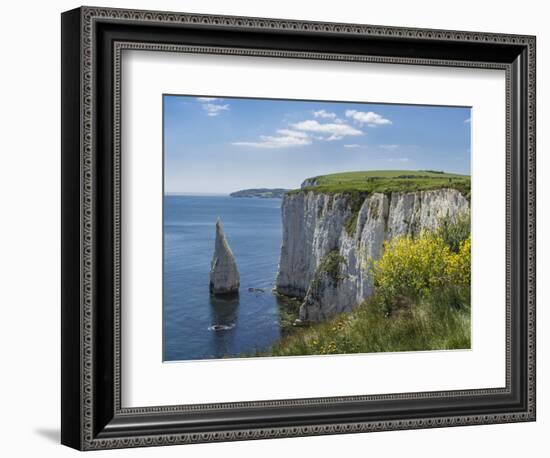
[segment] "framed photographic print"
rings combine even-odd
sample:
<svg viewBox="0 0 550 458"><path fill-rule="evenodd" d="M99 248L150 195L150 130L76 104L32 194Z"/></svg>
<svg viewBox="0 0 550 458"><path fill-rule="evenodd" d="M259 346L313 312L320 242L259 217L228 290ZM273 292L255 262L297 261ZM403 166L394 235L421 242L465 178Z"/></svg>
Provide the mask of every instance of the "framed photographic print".
<svg viewBox="0 0 550 458"><path fill-rule="evenodd" d="M83 450L527 421L535 420L535 37L526 36L82 7L62 14L62 444Z"/></svg>

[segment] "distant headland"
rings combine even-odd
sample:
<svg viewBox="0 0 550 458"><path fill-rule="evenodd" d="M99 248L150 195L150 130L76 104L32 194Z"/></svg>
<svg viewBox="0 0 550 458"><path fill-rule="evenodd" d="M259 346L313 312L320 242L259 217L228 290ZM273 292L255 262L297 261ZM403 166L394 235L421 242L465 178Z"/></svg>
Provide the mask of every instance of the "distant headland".
<svg viewBox="0 0 550 458"><path fill-rule="evenodd" d="M282 198L284 194L288 191L288 189L278 188L268 189L270 188L256 188L254 189L249 189L241 190L231 193L230 192L230 196L236 198Z"/></svg>

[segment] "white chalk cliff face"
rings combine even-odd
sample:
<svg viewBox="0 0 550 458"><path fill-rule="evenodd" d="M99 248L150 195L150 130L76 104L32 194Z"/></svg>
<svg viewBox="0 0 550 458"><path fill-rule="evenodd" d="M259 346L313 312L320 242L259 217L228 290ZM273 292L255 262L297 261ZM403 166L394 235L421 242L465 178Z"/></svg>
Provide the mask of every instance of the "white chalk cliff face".
<svg viewBox="0 0 550 458"><path fill-rule="evenodd" d="M436 228L442 216L453 216L469 210L469 202L459 191L452 189L386 194L377 193L353 198L345 194L318 193L306 190L285 195L282 204L283 235L279 268L275 289L280 293L303 300L300 310L300 320L316 322L342 312L352 310L372 293L372 279L369 270L370 262L381 257L384 241L392 237L403 235L415 235L422 231Z"/></svg>
<svg viewBox="0 0 550 458"><path fill-rule="evenodd" d="M219 218L216 223L216 234L214 255L211 263L210 278L210 293L217 295L237 293L240 286L240 277L234 256L225 237L224 230Z"/></svg>

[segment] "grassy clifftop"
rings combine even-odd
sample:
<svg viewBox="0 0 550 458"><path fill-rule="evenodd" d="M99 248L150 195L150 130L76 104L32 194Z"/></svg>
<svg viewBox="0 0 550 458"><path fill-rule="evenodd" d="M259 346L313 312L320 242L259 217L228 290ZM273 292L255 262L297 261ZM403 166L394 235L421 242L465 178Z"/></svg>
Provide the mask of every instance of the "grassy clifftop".
<svg viewBox="0 0 550 458"><path fill-rule="evenodd" d="M338 193L353 192L365 192L369 193L378 192L382 193L401 192L409 192L448 188L456 189L469 199L470 195L470 176L446 173L441 171L421 170L417 171L403 170L379 170L377 171L362 171L339 173L313 177L306 180L312 186L306 186L304 189L320 192Z"/></svg>

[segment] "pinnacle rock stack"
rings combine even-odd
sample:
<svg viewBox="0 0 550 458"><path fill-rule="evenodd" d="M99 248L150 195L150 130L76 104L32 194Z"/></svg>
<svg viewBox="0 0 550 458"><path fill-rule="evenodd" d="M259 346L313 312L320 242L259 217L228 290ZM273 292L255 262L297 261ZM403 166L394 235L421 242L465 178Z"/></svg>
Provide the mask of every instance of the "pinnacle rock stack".
<svg viewBox="0 0 550 458"><path fill-rule="evenodd" d="M240 278L235 259L227 241L224 232L222 224L219 218L216 222L216 234L214 255L211 263L210 278L210 292L215 295L234 294L238 293L240 285Z"/></svg>

